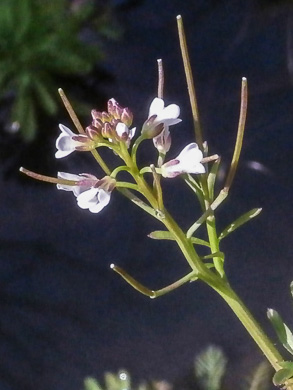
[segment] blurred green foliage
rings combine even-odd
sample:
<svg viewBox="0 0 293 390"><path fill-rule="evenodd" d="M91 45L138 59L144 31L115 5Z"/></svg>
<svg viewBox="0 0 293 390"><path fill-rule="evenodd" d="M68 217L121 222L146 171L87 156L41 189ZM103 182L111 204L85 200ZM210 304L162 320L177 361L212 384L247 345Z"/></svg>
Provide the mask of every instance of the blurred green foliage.
<svg viewBox="0 0 293 390"><path fill-rule="evenodd" d="M134 387L131 382L131 378L128 372L124 370L120 370L117 374L106 372L104 375L104 386L101 386L99 382L95 379L91 377L86 378L84 381L84 390L130 390L134 389ZM147 383L145 382L138 385L135 389L137 390L170 390L173 388L167 382L163 381L153 381Z"/></svg>
<svg viewBox="0 0 293 390"><path fill-rule="evenodd" d="M11 130L19 130L24 140L30 141L34 140L39 119L49 115L54 116L61 106L56 98L57 92L56 78L77 76L87 74L93 70L94 65L102 59L102 51L100 46L82 38L82 32L89 30L94 31L100 36L115 37L116 29L111 23L111 12L109 7L101 5L101 9L97 9L97 3L89 0L84 1L52 0L48 1L38 0L1 0L0 5L0 99L3 104L9 102L10 120Z"/></svg>
<svg viewBox="0 0 293 390"><path fill-rule="evenodd" d="M209 345L195 357L194 366L194 377L195 381L191 387L190 385L186 388L197 390L227 390L231 388L224 384L224 379L229 373L228 359L221 348L213 345ZM157 381L149 381L141 383L137 386L133 386L130 375L126 370L121 370L116 374L107 372L104 376L104 385L102 385L95 379L91 377L87 377L84 382L84 390L172 390L173 386L165 380ZM272 369L267 361L262 361L250 370L250 372L244 372L239 381L239 385L236 390L268 390L272 382Z"/></svg>
<svg viewBox="0 0 293 390"><path fill-rule="evenodd" d="M223 384L224 377L228 374L229 366L227 365L228 361L226 356L221 348L210 344L206 349L196 356L195 361L195 378L201 390L221 390L228 389ZM272 381L272 369L267 361L263 361L258 364L249 372L244 372L239 383L238 390L268 390Z"/></svg>

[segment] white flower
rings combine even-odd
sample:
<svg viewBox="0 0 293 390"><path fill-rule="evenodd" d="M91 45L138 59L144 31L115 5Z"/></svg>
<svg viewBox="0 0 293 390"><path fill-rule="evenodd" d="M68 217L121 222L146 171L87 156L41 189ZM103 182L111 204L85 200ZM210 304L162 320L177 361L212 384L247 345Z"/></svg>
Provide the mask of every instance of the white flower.
<svg viewBox="0 0 293 390"><path fill-rule="evenodd" d="M192 143L187 145L176 158L162 165L161 169L162 171L162 176L168 178L172 178L178 175L186 173L200 174L205 173L205 169L201 161L203 159L203 155L201 151L196 143Z"/></svg>
<svg viewBox="0 0 293 390"><path fill-rule="evenodd" d="M161 123L167 126L173 125L178 123L182 120L178 118L180 114L180 110L179 106L175 104L171 104L166 107L165 108L164 100L160 98L155 98L152 102L150 106L148 119L154 116L156 116L153 121L153 125L157 125Z"/></svg>
<svg viewBox="0 0 293 390"><path fill-rule="evenodd" d="M89 211L93 213L97 213L101 211L110 201L111 193L115 186L116 181L108 176L106 176L100 180L94 176L89 174L82 174L78 175L62 172L58 172L58 178L61 179L71 180L79 183L73 186L66 184L62 184L58 183L56 188L67 191L72 191L76 197L78 206L83 209L89 209Z"/></svg>
<svg viewBox="0 0 293 390"><path fill-rule="evenodd" d="M166 107L162 98L155 98L152 102L150 106L148 118L145 122L142 129L142 133L146 139L154 139L154 144L160 152L171 147L162 143L166 140L171 145L171 140L168 128L170 126L178 123L182 121L178 117L180 114L180 110L179 106L175 104L171 104ZM165 131L168 137L162 137L161 139L157 138L163 131ZM156 138L158 139L155 141Z"/></svg>
<svg viewBox="0 0 293 390"><path fill-rule="evenodd" d="M119 139L123 140L126 143L127 149L130 145L130 143L132 139L135 134L136 128L129 129L129 127L125 124L121 122L119 122L116 126L115 130L117 135Z"/></svg>
<svg viewBox="0 0 293 390"><path fill-rule="evenodd" d="M97 213L101 211L109 202L110 201L111 193L103 189L98 187L99 188L92 188L82 193L78 196L77 197L77 203L80 208L85 209L89 209L89 211L93 213Z"/></svg>
<svg viewBox="0 0 293 390"><path fill-rule="evenodd" d="M88 139L89 138L85 135L78 135L74 133L67 127L59 123L59 127L61 131L61 133L57 139L56 142L56 148L58 149L54 156L57 158L62 158L70 154L78 148L80 147L84 147L85 143ZM73 139L75 138L73 137L77 137L85 141L85 142L81 142Z"/></svg>

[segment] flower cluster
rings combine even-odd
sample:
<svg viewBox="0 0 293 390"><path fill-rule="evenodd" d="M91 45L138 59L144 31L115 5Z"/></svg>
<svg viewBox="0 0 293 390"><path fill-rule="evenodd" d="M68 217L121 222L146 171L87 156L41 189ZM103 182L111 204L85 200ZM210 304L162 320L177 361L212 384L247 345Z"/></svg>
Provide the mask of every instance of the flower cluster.
<svg viewBox="0 0 293 390"><path fill-rule="evenodd" d="M113 98L108 101L108 111L100 112L96 110L92 110L91 114L93 119L92 125L88 128L93 131L112 142L116 143L122 141L129 147L131 140L135 134L136 128L129 129L133 120L133 116L128 108L122 108L114 98Z"/></svg>
<svg viewBox="0 0 293 390"><path fill-rule="evenodd" d="M171 145L170 127L181 122L179 106L175 104L165 105L164 100L160 98L154 98L150 105L148 116L142 127L141 134L134 143L131 152L127 152L137 129L132 127L133 115L129 109L121 107L114 97L107 102L107 111L91 110L92 123L77 134L73 132L67 127L62 124L58 125L61 132L56 141L57 150L54 156L58 159L63 158L75 151L93 151L97 154L96 149L101 146L105 146L111 149L125 162L125 166L118 167L111 172L103 162L103 168L107 175L100 179L88 173L74 174L59 171L57 179L51 178L36 174L30 173L30 175L36 178L56 183L59 190L72 191L76 198L78 207L86 209L93 213L98 213L109 203L112 191L117 186L136 189L140 191L136 177L138 170L136 163L136 154L139 143L147 139L152 139L161 159L161 163L155 168L156 172L166 178L173 178L179 175L187 173L200 174L205 173L205 169L202 163L203 155L197 144L193 143L186 146L177 157L164 163L165 156ZM128 170L137 184L117 182L116 176L120 170ZM150 168L146 168L145 172L151 172ZM24 168L23 172L29 174Z"/></svg>

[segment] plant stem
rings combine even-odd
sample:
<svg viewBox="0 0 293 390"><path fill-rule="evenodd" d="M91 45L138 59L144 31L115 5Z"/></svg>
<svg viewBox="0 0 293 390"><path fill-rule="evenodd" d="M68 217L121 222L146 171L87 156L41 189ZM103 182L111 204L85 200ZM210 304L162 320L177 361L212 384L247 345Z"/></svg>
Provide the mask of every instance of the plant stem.
<svg viewBox="0 0 293 390"><path fill-rule="evenodd" d="M279 362L284 360L280 354L266 335L260 326L251 313L239 297L227 283L213 283L207 282L214 290L218 292L220 296L224 299L238 318L259 347L275 370L278 371L281 367L279 364Z"/></svg>
<svg viewBox="0 0 293 390"><path fill-rule="evenodd" d="M277 371L282 367L278 363L284 360L262 329L251 313L242 301L230 286L227 281L211 270L207 269L199 258L195 250L177 224L167 212L165 212L166 218L162 221L168 229L174 236L179 246L192 269L196 272L199 279L200 279L214 289L225 301L238 318L264 354L274 369Z"/></svg>

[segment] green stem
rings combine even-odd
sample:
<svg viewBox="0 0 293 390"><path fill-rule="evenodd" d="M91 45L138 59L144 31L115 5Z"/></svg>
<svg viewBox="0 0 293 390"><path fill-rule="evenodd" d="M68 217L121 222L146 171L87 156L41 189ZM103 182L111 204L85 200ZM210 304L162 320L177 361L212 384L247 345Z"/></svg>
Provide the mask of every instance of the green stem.
<svg viewBox="0 0 293 390"><path fill-rule="evenodd" d="M266 335L260 326L251 313L245 305L238 296L228 284L223 281L214 283L215 282L207 282L225 301L230 307L259 347L262 351L274 369L277 371L282 367L278 363L283 360L283 358Z"/></svg>
<svg viewBox="0 0 293 390"><path fill-rule="evenodd" d="M219 252L219 241L216 229L216 223L213 209L211 210L210 215L207 216L206 221L206 227L209 239L212 254L213 253ZM204 195L204 200L206 212L211 209L211 200L209 195L209 191L207 181L207 175L202 175L200 182L201 182L202 187ZM213 260L215 267L221 278L225 278L225 274L223 266L223 258L219 257L215 257Z"/></svg>
<svg viewBox="0 0 293 390"><path fill-rule="evenodd" d="M141 193L141 192L138 187L137 184L126 182L117 181L116 183L116 187L119 188L126 188L131 189L137 191Z"/></svg>
<svg viewBox="0 0 293 390"><path fill-rule="evenodd" d="M60 87L58 91L61 98L65 107L67 110L76 128L80 134L85 134L85 132L77 116L64 92ZM95 149L91 151L91 152L95 159L107 175L110 175L111 171L110 170L99 154L96 149Z"/></svg>

